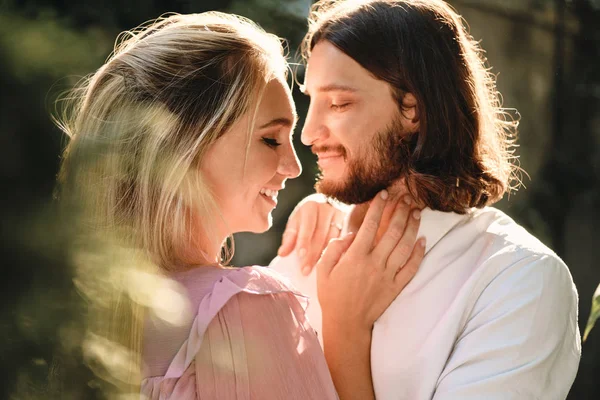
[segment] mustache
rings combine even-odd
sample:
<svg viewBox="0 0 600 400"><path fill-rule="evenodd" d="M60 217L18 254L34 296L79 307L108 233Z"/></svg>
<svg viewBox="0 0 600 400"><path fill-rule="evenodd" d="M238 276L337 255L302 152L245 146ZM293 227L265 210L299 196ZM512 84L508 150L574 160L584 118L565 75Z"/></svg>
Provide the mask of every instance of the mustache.
<svg viewBox="0 0 600 400"><path fill-rule="evenodd" d="M316 146L314 145L310 147L313 154L329 152L339 153L343 156L346 157L346 148L341 145L328 145Z"/></svg>

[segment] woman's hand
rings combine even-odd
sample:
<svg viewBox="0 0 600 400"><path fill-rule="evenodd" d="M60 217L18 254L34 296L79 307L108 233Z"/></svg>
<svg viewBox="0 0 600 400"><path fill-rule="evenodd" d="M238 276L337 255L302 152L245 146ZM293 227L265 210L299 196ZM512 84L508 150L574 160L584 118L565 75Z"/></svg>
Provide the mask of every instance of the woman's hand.
<svg viewBox="0 0 600 400"><path fill-rule="evenodd" d="M425 240L420 238L415 244L420 218L420 210L410 208L411 201L408 196L399 201L389 200L387 192L383 191L372 200L357 234L350 233L342 238L332 240L317 264L317 290L323 318L322 332L325 356L340 400L375 400L375 395L371 376L370 351L373 325L414 276L424 256ZM388 225L382 224L382 217L391 215ZM383 234L379 233L380 228L385 230Z"/></svg>
<svg viewBox="0 0 600 400"><path fill-rule="evenodd" d="M340 236L344 219L347 212L341 205L328 201L327 197L321 194L313 194L302 200L296 207L289 218L283 236L281 245L278 251L278 256L286 256L296 249L300 261L303 275L308 275L311 271L330 240Z"/></svg>
<svg viewBox="0 0 600 400"><path fill-rule="evenodd" d="M420 209L411 209L411 198L406 196L399 200L388 200L388 193L384 190L372 200L361 226L356 234L351 233L341 238L332 240L317 264L317 280L319 301L323 312L323 324L335 324L336 328L371 331L374 323L414 276L424 256L425 244L424 238L415 243L420 221ZM384 213L391 216L386 230L379 239L377 234L382 222Z"/></svg>

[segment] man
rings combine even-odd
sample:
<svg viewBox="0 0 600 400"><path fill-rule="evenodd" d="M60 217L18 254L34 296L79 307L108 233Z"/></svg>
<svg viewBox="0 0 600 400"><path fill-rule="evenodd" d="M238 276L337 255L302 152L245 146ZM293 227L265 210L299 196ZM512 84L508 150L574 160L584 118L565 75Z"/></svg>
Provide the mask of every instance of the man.
<svg viewBox="0 0 600 400"><path fill-rule="evenodd" d="M401 196L408 192L422 208L420 233L427 241L425 257L417 275L376 322L372 333L371 368L376 399L565 399L576 374L581 352L577 318L577 294L567 267L555 254L499 210L489 207L511 189L515 176L511 146L517 124L504 118L491 74L485 68L478 45L470 38L457 14L445 2L434 0L382 0L355 2L318 2L313 9L303 51L307 61L304 90L311 100L301 140L317 155L321 175L316 187L319 193L347 204L358 204L342 229L354 231L353 221L360 220L361 211L379 190L387 188L391 195ZM300 249L289 256L276 258L270 266L290 276L299 289L314 297L316 293L315 272L303 277L299 270L308 263L306 247L298 245L298 231L315 232L316 244L338 226L332 211L313 224L288 224L283 246ZM313 326L320 331L320 309L315 300L308 312Z"/></svg>

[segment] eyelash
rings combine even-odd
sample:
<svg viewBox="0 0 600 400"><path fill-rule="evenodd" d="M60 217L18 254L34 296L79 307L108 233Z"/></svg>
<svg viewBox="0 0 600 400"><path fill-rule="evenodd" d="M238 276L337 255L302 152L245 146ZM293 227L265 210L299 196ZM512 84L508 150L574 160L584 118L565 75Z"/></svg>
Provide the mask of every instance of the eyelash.
<svg viewBox="0 0 600 400"><path fill-rule="evenodd" d="M349 103L344 103L342 104L331 104L331 108L334 110L339 111L343 110L349 106L351 104Z"/></svg>
<svg viewBox="0 0 600 400"><path fill-rule="evenodd" d="M281 145L281 143L277 142L277 140L276 139L263 137L262 140L266 145L270 147L275 148Z"/></svg>

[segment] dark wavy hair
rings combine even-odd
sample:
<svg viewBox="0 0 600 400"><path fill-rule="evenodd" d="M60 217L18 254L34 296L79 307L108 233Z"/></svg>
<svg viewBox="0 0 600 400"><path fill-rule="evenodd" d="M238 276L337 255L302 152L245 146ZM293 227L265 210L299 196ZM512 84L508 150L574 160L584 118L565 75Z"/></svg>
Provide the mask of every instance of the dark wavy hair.
<svg viewBox="0 0 600 400"><path fill-rule="evenodd" d="M440 0L398 0L340 1L322 0L313 5L309 19L309 28L302 45L302 55L307 61L316 43L326 40L356 61L378 79L385 81L391 86L400 111L404 96L410 92L416 99L420 130L409 137L407 144L410 156L397 161L406 164L402 170L410 193L433 210L464 213L471 207L480 208L500 200L506 192L517 188L519 167L515 165L514 146L518 123L502 108L494 77L486 66L482 50L469 34L460 16L448 5Z"/></svg>

